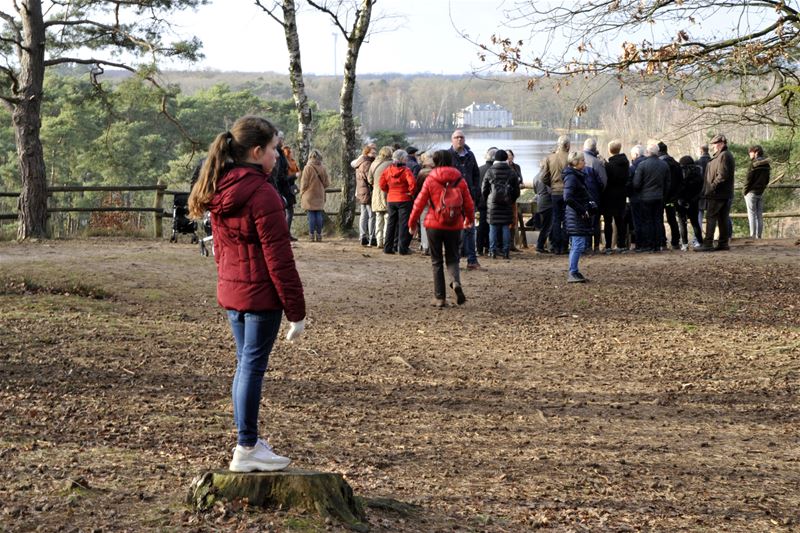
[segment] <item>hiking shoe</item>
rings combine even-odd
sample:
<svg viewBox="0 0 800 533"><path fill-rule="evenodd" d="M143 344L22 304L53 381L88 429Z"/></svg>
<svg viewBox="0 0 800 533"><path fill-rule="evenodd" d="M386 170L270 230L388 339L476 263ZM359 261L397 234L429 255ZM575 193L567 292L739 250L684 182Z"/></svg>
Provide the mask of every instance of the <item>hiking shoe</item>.
<svg viewBox="0 0 800 533"><path fill-rule="evenodd" d="M361 246L367 247L368 245L369 247L369 240L366 236L361 238Z"/></svg>
<svg viewBox="0 0 800 533"><path fill-rule="evenodd" d="M548 254L552 253L548 250L543 248L536 248L535 251L538 254Z"/></svg>
<svg viewBox="0 0 800 533"><path fill-rule="evenodd" d="M503 259L508 260L510 260L510 253L508 252L504 252L503 255Z"/></svg>
<svg viewBox="0 0 800 533"><path fill-rule="evenodd" d="M434 307L438 308L442 308L446 306L446 301L445 299L441 299L435 298L434 300L433 298L431 305Z"/></svg>
<svg viewBox="0 0 800 533"><path fill-rule="evenodd" d="M259 439L254 447L249 448L239 445L235 446L233 457L229 467L230 471L237 472L270 471L276 471L285 469L291 462L289 458L278 455L274 453L270 445L262 439Z"/></svg>
<svg viewBox="0 0 800 533"><path fill-rule="evenodd" d="M726 251L730 250L730 249L729 245L719 245L714 248L715 251Z"/></svg>
<svg viewBox="0 0 800 533"><path fill-rule="evenodd" d="M577 271L574 275L580 278L583 282L587 282L589 281L587 277L586 279L585 277L582 273L578 272Z"/></svg>
<svg viewBox="0 0 800 533"><path fill-rule="evenodd" d="M714 247L708 246L703 246L693 248L695 252L712 252L716 250Z"/></svg>
<svg viewBox="0 0 800 533"><path fill-rule="evenodd" d="M374 238L370 240L369 245L372 247L377 247L378 245L377 239L374 239Z"/></svg>
<svg viewBox="0 0 800 533"><path fill-rule="evenodd" d="M456 295L457 299L457 305L461 305L466 302L466 298L463 290L460 283L453 282L449 285L454 291Z"/></svg>
<svg viewBox="0 0 800 533"><path fill-rule="evenodd" d="M680 247L680 251L688 251L688 244L681 244Z"/></svg>
<svg viewBox="0 0 800 533"><path fill-rule="evenodd" d="M579 273L574 273L570 272L568 276L567 282L570 283L585 283L586 279Z"/></svg>
<svg viewBox="0 0 800 533"><path fill-rule="evenodd" d="M468 264L467 266L467 270L481 270L482 268L480 264L476 262L477 263Z"/></svg>

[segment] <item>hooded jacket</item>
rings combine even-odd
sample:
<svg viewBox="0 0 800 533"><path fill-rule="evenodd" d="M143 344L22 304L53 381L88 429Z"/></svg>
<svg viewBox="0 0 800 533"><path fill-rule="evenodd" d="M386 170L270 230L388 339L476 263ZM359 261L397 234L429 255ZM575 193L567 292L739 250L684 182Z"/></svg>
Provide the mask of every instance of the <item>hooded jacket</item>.
<svg viewBox="0 0 800 533"><path fill-rule="evenodd" d="M460 171L453 167L437 167L432 170L425 179L421 190L414 203L412 212L409 218L409 228L413 231L422 212L427 205L436 206L440 200L446 184L451 184L462 177ZM443 223L437 216L434 208L429 209L423 223L425 228L432 229L459 231L463 229L466 221L467 225L474 225L474 204L465 179L459 179L457 186L462 193L463 205L463 216L450 225Z"/></svg>
<svg viewBox="0 0 800 533"><path fill-rule="evenodd" d="M520 194L519 184L519 180L517 175L513 168L505 161L495 161L492 166L486 173L483 181L482 190L482 196L486 203L487 207L487 220L489 224L497 225L498 224L505 225L513 223L513 206ZM498 185L502 185L506 186L509 193L508 203L499 203L496 198L496 193Z"/></svg>
<svg viewBox="0 0 800 533"><path fill-rule="evenodd" d="M573 236L589 236L594 234L593 216L586 217L583 215L589 211L589 203L591 199L589 192L586 186L586 177L584 173L568 165L562 172L562 180L564 184L564 190L563 197L566 205L565 216L565 227L568 235Z"/></svg>
<svg viewBox="0 0 800 533"><path fill-rule="evenodd" d="M403 164L393 164L384 170L380 176L379 186L387 195L386 199L388 203L399 203L412 201L415 188L416 188L416 181L413 174L409 168Z"/></svg>
<svg viewBox="0 0 800 533"><path fill-rule="evenodd" d="M309 162L304 169L302 175L300 188L301 200L301 207L308 211L323 211L325 207L325 201L326 195L325 190L330 184L330 179L326 170L321 164Z"/></svg>
<svg viewBox="0 0 800 533"><path fill-rule="evenodd" d="M269 184L267 175L258 167L247 165L233 167L218 182L216 192L209 206L214 230L215 259L218 271L217 299L222 308L243 312L257 312L283 309L289 321L296 322L305 317L305 305L302 283L296 269L282 200L275 189Z"/></svg>
<svg viewBox="0 0 800 533"><path fill-rule="evenodd" d="M759 157L751 162L745 182L743 194L753 193L759 196L763 194L770 180L770 162L769 158Z"/></svg>

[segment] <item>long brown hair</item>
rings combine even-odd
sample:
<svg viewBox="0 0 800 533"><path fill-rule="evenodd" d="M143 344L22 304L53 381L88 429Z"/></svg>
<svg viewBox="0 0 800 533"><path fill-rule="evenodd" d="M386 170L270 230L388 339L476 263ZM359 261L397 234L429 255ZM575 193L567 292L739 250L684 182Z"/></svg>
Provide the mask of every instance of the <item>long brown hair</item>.
<svg viewBox="0 0 800 533"><path fill-rule="evenodd" d="M216 192L217 182L224 175L226 164L246 162L248 151L254 147L266 147L277 133L275 126L264 118L253 116L244 116L236 121L229 131L219 134L209 146L208 155L201 170L199 178L192 189L189 199L189 215L196 219L202 218Z"/></svg>

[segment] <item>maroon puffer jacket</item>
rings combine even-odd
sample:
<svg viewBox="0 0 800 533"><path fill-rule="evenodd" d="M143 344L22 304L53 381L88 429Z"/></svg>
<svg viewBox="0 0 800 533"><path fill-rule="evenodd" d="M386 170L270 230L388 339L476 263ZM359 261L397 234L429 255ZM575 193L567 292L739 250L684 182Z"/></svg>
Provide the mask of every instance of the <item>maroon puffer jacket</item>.
<svg viewBox="0 0 800 533"><path fill-rule="evenodd" d="M224 309L253 312L283 309L289 321L295 322L305 318L305 305L302 283L296 269L282 200L273 186L269 184L267 175L259 169L249 166L237 166L228 171L217 184L217 191L209 207L212 217L215 259L218 267L217 299Z"/></svg>

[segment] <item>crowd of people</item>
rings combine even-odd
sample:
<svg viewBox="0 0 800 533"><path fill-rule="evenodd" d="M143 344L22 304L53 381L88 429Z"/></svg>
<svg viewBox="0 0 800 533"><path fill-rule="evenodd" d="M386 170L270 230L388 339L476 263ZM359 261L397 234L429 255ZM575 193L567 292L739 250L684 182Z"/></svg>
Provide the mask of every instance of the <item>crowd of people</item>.
<svg viewBox="0 0 800 533"><path fill-rule="evenodd" d="M664 142L654 139L634 144L627 156L619 139L608 142L608 159L601 157L595 138L586 139L581 150L572 150L568 136L559 137L556 148L543 161L533 184L536 195L532 216L527 225L539 230L535 251L542 254L569 255L568 282L579 283L587 281L577 266L582 253L657 253L667 249L709 252L728 250L733 227L729 215L733 199L735 163L724 134L714 135L709 144L700 146L697 160L688 154L675 160ZM367 145L359 158L352 162L357 178L357 199L361 209L360 236L362 246L380 246L384 253L409 254L414 229L419 231L422 253L431 255L428 225L434 223L429 214L434 204L429 195L417 213L415 203L432 171L436 169L435 152L421 153L413 146L403 149ZM468 271L481 269L478 257L510 259L517 230L517 204L523 175L510 150L489 148L480 166L461 129L452 133L448 164L459 171L477 216L464 215L465 227L461 229L459 256L466 258ZM752 239L763 236L763 195L770 178L770 163L760 145L749 147L750 164L744 189ZM437 302L443 293L437 288L435 292Z"/></svg>

